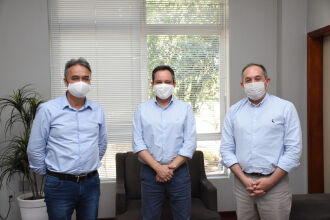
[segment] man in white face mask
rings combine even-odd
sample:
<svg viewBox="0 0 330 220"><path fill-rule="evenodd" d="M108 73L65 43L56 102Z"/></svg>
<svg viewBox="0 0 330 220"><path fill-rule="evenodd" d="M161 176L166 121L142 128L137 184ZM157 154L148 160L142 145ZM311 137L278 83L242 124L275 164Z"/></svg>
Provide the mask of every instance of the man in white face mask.
<svg viewBox="0 0 330 220"><path fill-rule="evenodd" d="M77 219L96 219L98 212L98 205L100 193L100 180L97 170L100 165L100 161L105 153L107 145L107 136L104 112L101 106L85 97L90 89L91 77L91 69L89 63L83 58L69 60L66 64L64 74L64 82L67 89L66 93L62 96L42 104L39 108L34 121L28 146L28 154L30 166L35 172L42 175L46 174L45 186L44 191L49 219L70 219L74 210L76 210Z"/></svg>
<svg viewBox="0 0 330 220"><path fill-rule="evenodd" d="M171 96L176 85L174 72L170 66L158 66L153 71L151 84L156 97L153 99L139 105L135 113L133 121L134 134L133 139L133 149L143 164L141 174L142 212L144 220L154 220L159 219L162 211L162 203L165 196L169 197L171 207L174 219L190 219L191 194L189 170L186 163L187 158L191 158L196 148L196 138L195 121L193 111L189 104L175 99Z"/></svg>
<svg viewBox="0 0 330 220"><path fill-rule="evenodd" d="M227 113L222 130L221 149L222 163L234 173L235 177L234 191L236 196L237 214L239 220L256 220L260 219L275 220L288 220L291 208L291 193L289 187L288 173L294 168L298 166L302 148L301 133L301 129L299 119L294 105L290 102L269 94L266 91L270 83L265 67L259 64L249 64L242 69L242 80L241 85L247 97L232 106Z"/></svg>

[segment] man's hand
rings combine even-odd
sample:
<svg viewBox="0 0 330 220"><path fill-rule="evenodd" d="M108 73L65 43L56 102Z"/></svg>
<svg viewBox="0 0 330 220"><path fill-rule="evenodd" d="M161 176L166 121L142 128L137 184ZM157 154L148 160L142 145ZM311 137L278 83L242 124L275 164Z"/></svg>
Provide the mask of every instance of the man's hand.
<svg viewBox="0 0 330 220"><path fill-rule="evenodd" d="M258 190L262 190L266 192L267 191L273 187L274 183L275 182L272 182L270 178L266 177L267 178L261 178L255 181L256 185L256 189Z"/></svg>
<svg viewBox="0 0 330 220"><path fill-rule="evenodd" d="M248 195L253 197L254 196L261 196L265 195L266 191L272 188L278 182L287 174L287 172L278 167L277 167L272 175L268 177L261 178L255 181L245 175L240 166L237 162L236 164L233 164L230 168L231 170L236 176L244 185L248 191L249 193Z"/></svg>
<svg viewBox="0 0 330 220"><path fill-rule="evenodd" d="M242 181L243 185L245 186L248 191L253 192L255 189L256 185L253 179L249 178L246 176L244 176L241 181Z"/></svg>
<svg viewBox="0 0 330 220"><path fill-rule="evenodd" d="M166 165L160 165L156 170L157 174L156 177L156 181L159 182L166 182L170 180L173 176L173 170L168 167L170 166Z"/></svg>
<svg viewBox="0 0 330 220"><path fill-rule="evenodd" d="M138 156L148 165L157 173L156 177L156 181L161 182L166 182L170 180L173 176L173 170L172 170L167 166L169 165L162 165L154 159L150 153L146 150L143 150L138 153Z"/></svg>
<svg viewBox="0 0 330 220"><path fill-rule="evenodd" d="M155 178L156 182L163 182L161 183L166 182L166 181L161 178L160 178L157 174Z"/></svg>
<svg viewBox="0 0 330 220"><path fill-rule="evenodd" d="M168 166L168 167L174 171L175 170L178 168L187 161L188 158L180 155L177 155L171 162Z"/></svg>
<svg viewBox="0 0 330 220"><path fill-rule="evenodd" d="M169 180L166 181L165 179L163 179L158 175L157 174L155 178L156 182L166 183L165 182L171 181Z"/></svg>
<svg viewBox="0 0 330 220"><path fill-rule="evenodd" d="M251 196L249 197L262 196L266 194L266 192L262 190L261 190L255 190L247 195Z"/></svg>
<svg viewBox="0 0 330 220"><path fill-rule="evenodd" d="M259 191L263 191L264 193L264 194L274 186L286 175L287 175L287 172L278 167L279 168L276 168L274 172L271 176L267 177L261 178L255 181L256 187L255 191L252 193L256 193ZM250 195L253 196L254 196L254 194Z"/></svg>
<svg viewBox="0 0 330 220"><path fill-rule="evenodd" d="M278 168L275 169L274 173L270 176L261 178L255 181L256 186L254 191L250 194L248 195L252 196L256 196L263 195L269 190L273 187L286 175L287 175L287 172L278 167ZM263 192L264 193L259 193L259 192Z"/></svg>
<svg viewBox="0 0 330 220"><path fill-rule="evenodd" d="M246 188L249 193L248 195L252 197L255 196L263 196L265 193L266 192L262 189L258 189L257 186L257 182L250 178L246 176L245 176L242 178L242 182Z"/></svg>
<svg viewBox="0 0 330 220"><path fill-rule="evenodd" d="M168 166L170 169L175 170L177 169L177 165L172 162L172 164L171 162Z"/></svg>
<svg viewBox="0 0 330 220"><path fill-rule="evenodd" d="M231 170L242 183L245 187L247 189L249 197L250 196L261 196L265 194L265 193L263 190L259 189L256 188L256 182L252 179L246 176L238 163L236 163L230 167Z"/></svg>
<svg viewBox="0 0 330 220"><path fill-rule="evenodd" d="M249 194L249 196L261 196L263 195L270 189L274 186L274 182L268 177L263 177L265 178L261 178L255 181L255 187L254 191Z"/></svg>
<svg viewBox="0 0 330 220"><path fill-rule="evenodd" d="M186 157L179 155L177 155L171 162L171 163L167 165L163 165L161 166L166 166L170 171L170 179L168 175L167 174L167 178L165 178L156 171L157 172L156 179L157 182L166 182L170 180L173 176L174 175L174 171L182 165L187 159Z"/></svg>

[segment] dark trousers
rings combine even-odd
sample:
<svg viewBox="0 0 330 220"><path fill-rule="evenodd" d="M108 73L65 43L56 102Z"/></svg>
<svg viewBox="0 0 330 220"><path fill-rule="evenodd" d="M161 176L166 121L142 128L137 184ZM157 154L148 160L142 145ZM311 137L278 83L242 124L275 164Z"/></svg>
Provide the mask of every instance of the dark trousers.
<svg viewBox="0 0 330 220"><path fill-rule="evenodd" d="M174 220L189 220L191 211L191 189L189 169L187 164L182 164L174 173L174 175L171 180L165 183L160 183L155 181L156 173L152 168L147 165L143 165L141 171L141 182L142 204L142 210L143 220L155 220L160 219L164 199L168 198Z"/></svg>
<svg viewBox="0 0 330 220"><path fill-rule="evenodd" d="M97 174L92 177L81 182L75 182L68 180L61 180L55 176L46 175L45 186L44 193L45 191L45 203L46 201L48 215L50 220L70 220L74 210L76 210L76 220L96 220L98 213L98 206L100 194L100 182L99 175Z"/></svg>

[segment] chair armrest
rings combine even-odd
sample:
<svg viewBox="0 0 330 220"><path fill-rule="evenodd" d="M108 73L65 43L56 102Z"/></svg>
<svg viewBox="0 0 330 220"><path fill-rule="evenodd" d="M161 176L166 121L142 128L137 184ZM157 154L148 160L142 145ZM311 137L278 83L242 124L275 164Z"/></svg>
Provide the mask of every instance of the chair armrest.
<svg viewBox="0 0 330 220"><path fill-rule="evenodd" d="M124 213L126 210L126 199L125 180L125 173L124 175L125 169L125 159L127 154L123 153L117 153L116 156L116 205L115 203L116 211L116 215Z"/></svg>
<svg viewBox="0 0 330 220"><path fill-rule="evenodd" d="M206 207L211 210L217 211L217 191L216 187L208 180L203 178L201 180L201 199Z"/></svg>
<svg viewBox="0 0 330 220"><path fill-rule="evenodd" d="M124 186L125 185L121 184L116 183L116 214L121 214L125 212L126 210L126 198Z"/></svg>
<svg viewBox="0 0 330 220"><path fill-rule="evenodd" d="M122 182L121 184L117 182L116 185L116 215L124 213L126 210L126 194L124 186L124 185Z"/></svg>

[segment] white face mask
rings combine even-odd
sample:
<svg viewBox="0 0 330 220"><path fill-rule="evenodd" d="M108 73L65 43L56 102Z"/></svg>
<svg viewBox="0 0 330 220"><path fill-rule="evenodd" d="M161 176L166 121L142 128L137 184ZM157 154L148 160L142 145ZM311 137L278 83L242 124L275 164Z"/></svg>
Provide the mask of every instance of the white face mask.
<svg viewBox="0 0 330 220"><path fill-rule="evenodd" d="M265 82L255 82L251 83L248 83L244 84L244 90L248 98L249 98L255 101L260 99L264 95L266 91L265 86Z"/></svg>
<svg viewBox="0 0 330 220"><path fill-rule="evenodd" d="M174 90L174 86L170 84L156 84L158 85L154 85L153 90L156 96L161 99L165 99L169 98L172 94Z"/></svg>
<svg viewBox="0 0 330 220"><path fill-rule="evenodd" d="M70 94L78 98L82 98L85 97L90 90L90 85L84 82L80 81L79 82L73 83L69 83L68 88L68 92L69 90Z"/></svg>

